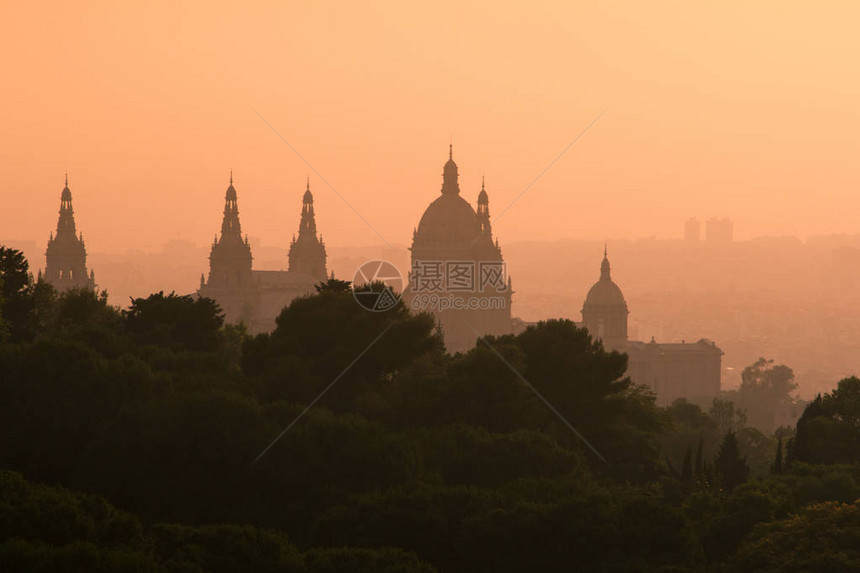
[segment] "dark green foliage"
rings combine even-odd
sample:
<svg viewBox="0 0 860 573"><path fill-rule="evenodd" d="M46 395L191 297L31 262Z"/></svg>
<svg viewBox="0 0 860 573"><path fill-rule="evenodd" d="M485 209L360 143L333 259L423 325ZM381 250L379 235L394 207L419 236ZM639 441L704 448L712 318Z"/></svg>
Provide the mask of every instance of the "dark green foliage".
<svg viewBox="0 0 860 573"><path fill-rule="evenodd" d="M369 312L356 303L350 291L327 286L316 296L300 298L284 309L276 321L278 325L271 335L261 335L248 341L243 348L243 371L253 378L263 401L286 400L305 404L314 399L326 386L343 373L343 377L324 398L320 405L338 411L384 407L382 394L394 375L425 354L441 352L441 342L433 333L433 319L428 315L411 316L402 303L388 312Z"/></svg>
<svg viewBox="0 0 860 573"><path fill-rule="evenodd" d="M771 573L810 572L848 573L860 570L860 503L827 502L803 508L796 514L781 520L762 524L754 530L752 534L741 546L728 568L730 572L758 571Z"/></svg>
<svg viewBox="0 0 860 573"><path fill-rule="evenodd" d="M5 337L14 342L28 341L33 339L43 319L43 315L47 313L56 294L50 284L43 282L34 283L29 270L29 263L20 251L0 246L0 306L0 343Z"/></svg>
<svg viewBox="0 0 860 573"><path fill-rule="evenodd" d="M836 389L829 393L818 397L807 406L797 425L796 433L789 445L787 457L788 464L797 461L811 463L851 463L860 461L860 378L850 377L840 381Z"/></svg>
<svg viewBox="0 0 860 573"><path fill-rule="evenodd" d="M771 469L771 474L781 474L783 470L783 448L782 437L779 437L775 457Z"/></svg>
<svg viewBox="0 0 860 573"><path fill-rule="evenodd" d="M848 378L837 390L810 405L786 453L793 461L779 472L777 439L745 424L734 403L716 400L709 413L683 400L658 409L651 394L625 377L626 356L607 352L570 321L551 319L514 336L489 337L465 354L447 355L429 315L411 316L401 304L387 313L369 313L355 302L346 282L329 280L281 312L275 332L250 338L242 327L226 325L213 301L160 293L136 300L124 313L109 306L104 294L73 290L57 296L20 275L26 261L12 256L6 270L23 287L2 297L22 295L33 311L15 319L26 328L0 346L0 468L13 468L30 478L104 496L122 512L97 496L29 483L16 474L0 471L0 571L336 572L529 571L726 571L756 563L755 571L790 562L760 550L771 532L779 544L806 505L860 499L860 465L855 462L858 380ZM608 461L605 465L535 393L543 395ZM333 388L309 411L305 407L335 380ZM828 527L829 514L816 514L812 521ZM251 464L289 425L290 429L255 463ZM817 564L815 556L796 555L798 562ZM808 465L812 454L831 465Z"/></svg>
<svg viewBox="0 0 860 573"><path fill-rule="evenodd" d="M185 349L193 351L218 351L220 340L219 331L224 322L223 314L215 301L204 297L196 298L190 295L181 296L174 293L165 296L163 291L145 298L132 299L129 311L124 311L126 328L132 335L136 343L144 345L153 344L178 349Z"/></svg>
<svg viewBox="0 0 860 573"><path fill-rule="evenodd" d="M717 483L720 488L730 492L745 481L749 473L749 468L745 457L742 458L739 450L737 438L734 432L730 430L726 433L714 460L714 472Z"/></svg>
<svg viewBox="0 0 860 573"><path fill-rule="evenodd" d="M145 531L136 518L109 505L102 498L26 482L18 473L0 471L0 569L5 573L49 572L54 573L126 572L175 573L183 572L230 573L238 571L252 571L256 573L345 573L379 571L394 573L433 573L434 569L411 554L401 550L339 549L317 549L304 553L289 541L284 534L249 526L213 525L196 528L178 525L157 524Z"/></svg>
<svg viewBox="0 0 860 573"><path fill-rule="evenodd" d="M681 480L685 482L691 482L693 479L692 452L692 447L689 445L685 453L681 474Z"/></svg>

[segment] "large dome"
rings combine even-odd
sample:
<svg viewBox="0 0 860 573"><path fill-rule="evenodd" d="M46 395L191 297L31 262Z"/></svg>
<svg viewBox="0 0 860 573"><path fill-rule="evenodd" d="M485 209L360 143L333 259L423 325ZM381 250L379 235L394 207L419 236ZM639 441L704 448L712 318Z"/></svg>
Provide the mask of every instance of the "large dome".
<svg viewBox="0 0 860 573"><path fill-rule="evenodd" d="M471 205L458 194L447 193L441 195L428 206L419 223L415 237L416 244L423 245L444 245L468 247L481 233L480 225L475 211Z"/></svg>
<svg viewBox="0 0 860 573"><path fill-rule="evenodd" d="M586 307L595 306L617 306L626 308L626 302L620 288L611 280L610 273L610 265L606 253L601 266L601 278L591 288L588 293L584 304Z"/></svg>
<svg viewBox="0 0 860 573"><path fill-rule="evenodd" d="M461 197L458 181L458 168L452 157L452 148L449 148L449 158L443 169L443 184L440 196L429 205L422 217L415 233L413 247L438 247L471 248L476 239L482 234L481 224L473 207Z"/></svg>

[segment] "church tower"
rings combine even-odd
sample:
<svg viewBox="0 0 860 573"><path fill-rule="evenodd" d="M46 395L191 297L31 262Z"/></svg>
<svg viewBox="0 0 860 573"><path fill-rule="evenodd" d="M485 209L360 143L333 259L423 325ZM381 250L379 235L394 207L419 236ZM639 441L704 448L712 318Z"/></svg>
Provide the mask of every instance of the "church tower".
<svg viewBox="0 0 860 573"><path fill-rule="evenodd" d="M625 300L620 288L611 280L610 271L610 264L605 247L599 281L593 285L589 291L582 309L583 326L587 329L593 338L602 340L606 351L615 350L621 352L625 352L627 348L627 322L629 311Z"/></svg>
<svg viewBox="0 0 860 573"><path fill-rule="evenodd" d="M233 185L232 172L229 186L226 192L224 212L222 223L221 236L214 239L211 249L210 258L210 268L208 286L219 288L234 288L238 289L252 286L252 257L251 250L247 237L242 237L236 191Z"/></svg>
<svg viewBox="0 0 860 573"><path fill-rule="evenodd" d="M256 314L256 283L253 276L251 248L247 238L242 236L236 191L233 185L232 171L229 186L226 192L224 210L220 237L216 236L213 242L209 258L209 271L208 282L202 275L198 295L216 300L223 311L227 322L232 323L243 323L250 327Z"/></svg>
<svg viewBox="0 0 860 573"><path fill-rule="evenodd" d="M326 252L322 236L317 234L312 194L309 188L309 179L304 195L298 237L294 235L289 248L288 260L289 264L288 268L289 272L303 273L323 282L327 279L326 268Z"/></svg>
<svg viewBox="0 0 860 573"><path fill-rule="evenodd" d="M72 196L68 184L68 176L61 194L61 201L56 236L52 233L49 239L46 254L46 269L44 275L45 280L53 285L56 290L63 291L74 288L95 289L94 273L87 273L86 262L86 251L82 234L77 234L72 203Z"/></svg>

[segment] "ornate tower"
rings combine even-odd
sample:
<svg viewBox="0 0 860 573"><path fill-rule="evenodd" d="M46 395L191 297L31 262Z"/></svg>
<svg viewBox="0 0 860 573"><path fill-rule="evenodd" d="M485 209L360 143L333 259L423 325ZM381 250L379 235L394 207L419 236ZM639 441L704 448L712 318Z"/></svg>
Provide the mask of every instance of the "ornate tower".
<svg viewBox="0 0 860 573"><path fill-rule="evenodd" d="M322 236L317 234L312 194L309 188L309 179L304 196L298 238L294 235L290 245L288 257L288 271L306 274L320 281L325 281L327 277L326 272L326 252Z"/></svg>
<svg viewBox="0 0 860 573"><path fill-rule="evenodd" d="M94 273L87 273L86 262L86 251L82 234L76 235L76 228L72 203L72 198L66 175L65 184L61 194L61 203L56 235L51 234L46 253L46 269L43 277L59 291L63 291L73 288L95 289Z"/></svg>
<svg viewBox="0 0 860 573"><path fill-rule="evenodd" d="M447 349L452 352L469 350L480 336L508 334L512 331L511 312L511 282L506 269L498 242L493 239L490 223L488 194L483 183L478 197L477 212L460 194L458 167L453 158L452 147L449 147L449 158L444 167L441 193L427 208L414 232L411 249L412 261L407 302L413 311L426 311L434 314L443 332Z"/></svg>
<svg viewBox="0 0 860 573"><path fill-rule="evenodd" d="M220 239L216 237L213 242L210 255L209 287L238 289L251 287L253 283L252 274L252 257L251 250L247 237L242 237L236 191L233 185L232 172L229 186L226 192L224 212Z"/></svg>
<svg viewBox="0 0 860 573"><path fill-rule="evenodd" d="M478 202L477 215L482 233L487 234L491 234L488 195L485 189L485 181L482 175L482 185L481 190L478 196Z"/></svg>
<svg viewBox="0 0 860 573"><path fill-rule="evenodd" d="M627 320L629 311L626 302L620 289L610 278L610 265L605 247L599 281L593 285L588 294L582 309L583 325L595 339L601 339L606 350L626 351L627 345Z"/></svg>

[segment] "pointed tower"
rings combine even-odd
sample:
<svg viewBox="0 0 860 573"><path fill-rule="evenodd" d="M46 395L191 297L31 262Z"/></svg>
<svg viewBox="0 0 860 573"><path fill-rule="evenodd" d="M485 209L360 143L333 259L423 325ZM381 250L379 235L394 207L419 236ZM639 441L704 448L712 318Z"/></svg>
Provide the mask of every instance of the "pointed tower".
<svg viewBox="0 0 860 573"><path fill-rule="evenodd" d="M68 184L68 176L61 194L61 202L56 234L50 236L46 253L46 269L43 277L59 291L63 291L73 288L95 289L94 273L88 273L86 266L86 251L82 234L77 234L72 203L72 196Z"/></svg>
<svg viewBox="0 0 860 573"><path fill-rule="evenodd" d="M458 167L453 158L453 145L449 144L449 158L444 167L443 174L443 184L441 192L444 194L460 194Z"/></svg>
<svg viewBox="0 0 860 573"><path fill-rule="evenodd" d="M304 195L298 236L293 238L291 242L288 256L289 272L303 273L321 281L325 281L327 276L326 269L326 251L321 235L317 234L312 194L309 188L309 179Z"/></svg>
<svg viewBox="0 0 860 573"><path fill-rule="evenodd" d="M589 291L582 309L583 326L589 331L593 338L602 340L606 350L616 350L623 353L627 347L627 322L629 311L621 290L612 280L610 274L610 264L605 246L599 281L593 285Z"/></svg>
<svg viewBox="0 0 860 573"><path fill-rule="evenodd" d="M489 206L488 195L485 188L485 181L482 175L482 185L481 190L478 196L478 202L477 215L481 229L481 233L484 234L490 235L491 231L490 226Z"/></svg>
<svg viewBox="0 0 860 573"><path fill-rule="evenodd" d="M216 237L211 248L208 286L219 288L237 288L250 287L253 282L251 269L252 265L252 258L251 249L247 239L242 237L236 191L233 185L232 172L229 186L226 192L221 234L220 238Z"/></svg>

